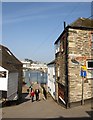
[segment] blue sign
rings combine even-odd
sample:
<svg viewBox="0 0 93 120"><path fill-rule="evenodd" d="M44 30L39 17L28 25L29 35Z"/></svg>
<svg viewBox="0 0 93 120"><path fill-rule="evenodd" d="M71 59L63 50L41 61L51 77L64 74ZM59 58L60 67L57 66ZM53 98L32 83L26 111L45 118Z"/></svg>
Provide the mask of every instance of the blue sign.
<svg viewBox="0 0 93 120"><path fill-rule="evenodd" d="M82 77L86 77L87 75L86 71L81 70L80 74Z"/></svg>

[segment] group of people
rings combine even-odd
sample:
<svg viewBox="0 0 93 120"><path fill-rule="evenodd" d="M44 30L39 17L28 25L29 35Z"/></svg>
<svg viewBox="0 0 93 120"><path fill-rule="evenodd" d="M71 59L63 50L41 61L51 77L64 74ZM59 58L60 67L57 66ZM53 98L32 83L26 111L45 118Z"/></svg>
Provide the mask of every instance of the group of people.
<svg viewBox="0 0 93 120"><path fill-rule="evenodd" d="M35 90L31 87L30 86L31 89L29 93L30 93L30 96L33 103L34 99L35 96L36 100L37 102L39 99L40 94L39 96L40 92L40 90L39 89L35 89ZM44 87L42 87L42 93L44 101L46 98L47 100L47 93Z"/></svg>
<svg viewBox="0 0 93 120"><path fill-rule="evenodd" d="M33 103L34 99L34 96L36 96L36 101L40 100L39 99L39 93L40 93L39 89L35 89L35 92L33 88L31 88L30 96L32 100Z"/></svg>

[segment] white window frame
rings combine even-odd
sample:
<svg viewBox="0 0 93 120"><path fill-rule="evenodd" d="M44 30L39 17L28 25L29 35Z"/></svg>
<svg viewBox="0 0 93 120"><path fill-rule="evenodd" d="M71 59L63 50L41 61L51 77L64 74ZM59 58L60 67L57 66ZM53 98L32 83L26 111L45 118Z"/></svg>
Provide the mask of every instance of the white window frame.
<svg viewBox="0 0 93 120"><path fill-rule="evenodd" d="M91 78L90 79L92 78L93 80L93 67L88 67L88 62L93 62L93 58L92 60L88 60L86 61L87 73L87 78Z"/></svg>
<svg viewBox="0 0 93 120"><path fill-rule="evenodd" d="M88 67L88 62L93 62L93 58L92 60L87 60L86 63L87 70L88 70L92 69L93 71L93 68L89 67L91 68Z"/></svg>
<svg viewBox="0 0 93 120"><path fill-rule="evenodd" d="M92 43L93 41L93 33L90 35L92 35L91 40Z"/></svg>
<svg viewBox="0 0 93 120"><path fill-rule="evenodd" d="M7 72L5 71L0 71L0 78L6 78Z"/></svg>

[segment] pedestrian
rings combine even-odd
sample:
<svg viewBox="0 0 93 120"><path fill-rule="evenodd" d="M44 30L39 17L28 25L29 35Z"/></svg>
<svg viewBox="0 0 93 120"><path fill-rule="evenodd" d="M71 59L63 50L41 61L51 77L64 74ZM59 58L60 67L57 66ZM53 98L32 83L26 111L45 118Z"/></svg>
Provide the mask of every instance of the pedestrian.
<svg viewBox="0 0 93 120"><path fill-rule="evenodd" d="M40 100L39 99L39 95L40 91L39 89L35 89L36 101Z"/></svg>
<svg viewBox="0 0 93 120"><path fill-rule="evenodd" d="M32 100L33 103L34 101L34 95L35 93L33 89L32 88L30 95L30 96Z"/></svg>
<svg viewBox="0 0 93 120"><path fill-rule="evenodd" d="M43 97L44 100L47 99L47 93L44 87L45 86L42 86L43 90L44 99Z"/></svg>
<svg viewBox="0 0 93 120"><path fill-rule="evenodd" d="M32 84L29 88L31 92L33 87L32 86Z"/></svg>
<svg viewBox="0 0 93 120"><path fill-rule="evenodd" d="M29 89L27 89L27 93L29 93Z"/></svg>

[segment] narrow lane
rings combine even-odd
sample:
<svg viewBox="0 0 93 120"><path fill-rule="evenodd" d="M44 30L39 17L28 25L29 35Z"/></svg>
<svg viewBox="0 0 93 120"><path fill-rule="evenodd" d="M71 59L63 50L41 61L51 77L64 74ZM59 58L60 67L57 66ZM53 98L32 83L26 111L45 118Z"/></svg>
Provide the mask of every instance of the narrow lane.
<svg viewBox="0 0 93 120"><path fill-rule="evenodd" d="M32 103L28 94L27 93L23 93L23 101L22 103L18 105L14 105L5 107L2 108L3 116L1 117L6 118L61 118L59 117L64 118L80 118L84 117L89 118L91 113L91 104L89 104L82 106L74 107L69 109L65 109L65 108L59 105L50 97L49 96L47 100L43 100L42 97L40 101L35 101Z"/></svg>

